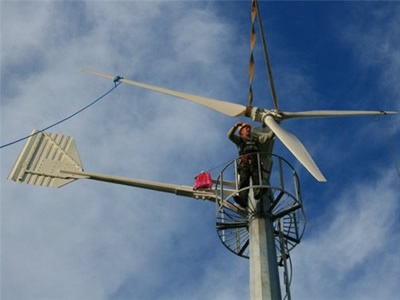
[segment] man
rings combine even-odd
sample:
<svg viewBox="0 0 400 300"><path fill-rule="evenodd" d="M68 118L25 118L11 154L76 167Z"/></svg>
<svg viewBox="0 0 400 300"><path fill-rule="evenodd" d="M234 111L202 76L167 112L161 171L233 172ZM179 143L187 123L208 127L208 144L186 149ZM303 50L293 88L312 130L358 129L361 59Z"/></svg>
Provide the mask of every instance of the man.
<svg viewBox="0 0 400 300"><path fill-rule="evenodd" d="M247 188L250 184L250 177L252 180L252 185L259 185L260 183L257 155L256 153L260 152L260 145L274 138L274 133L271 131L268 133L255 137L251 135L251 125L246 123L238 122L228 131L228 136L231 141L237 145L239 154L241 156L239 165L238 166L238 172L240 177L239 182L239 189ZM239 195L234 197L236 204L238 204L240 208L247 208L248 204L248 197L249 189L245 189L239 193ZM261 195L260 189L253 189L254 196L257 200ZM234 134L239 126L239 136Z"/></svg>

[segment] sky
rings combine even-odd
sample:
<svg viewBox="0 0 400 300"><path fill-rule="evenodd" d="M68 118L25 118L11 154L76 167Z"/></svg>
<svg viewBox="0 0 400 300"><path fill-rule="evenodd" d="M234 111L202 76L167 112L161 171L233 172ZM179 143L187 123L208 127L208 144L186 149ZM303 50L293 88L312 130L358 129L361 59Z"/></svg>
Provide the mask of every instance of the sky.
<svg viewBox="0 0 400 300"><path fill-rule="evenodd" d="M144 299L249 299L248 260L235 256L221 244L215 230L215 208L213 203L124 186L80 179L59 189L24 185L6 179L23 146L22 142L1 149L1 299L31 300L42 299ZM180 91L242 104L247 104L250 39L250 1L2 1L0 5L1 77L1 100L0 145L6 144L30 133L33 128L44 128L85 106L111 88L113 82L80 72L85 68ZM400 121L398 116L297 120L283 122L283 127L297 136L309 151L328 181L319 184L277 140L274 152L291 161L299 174L307 227L301 243L292 250L293 276L291 291L292 299L395 299L400 292L400 233L399 201L400 181ZM400 2L305 1L261 2L260 7L280 109L288 111L328 109L400 111ZM211 169L214 179L222 165L237 156L236 148L226 137L227 130L238 120L185 101L122 84L100 102L73 118L53 128L51 132L74 136L85 171L193 186L195 174ZM254 106L273 108L258 34L255 52Z"/></svg>

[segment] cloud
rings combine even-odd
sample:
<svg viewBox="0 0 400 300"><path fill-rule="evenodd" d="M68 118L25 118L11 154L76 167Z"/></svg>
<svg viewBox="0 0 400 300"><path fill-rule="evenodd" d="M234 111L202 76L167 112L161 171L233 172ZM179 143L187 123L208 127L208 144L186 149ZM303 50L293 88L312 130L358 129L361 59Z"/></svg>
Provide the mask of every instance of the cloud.
<svg viewBox="0 0 400 300"><path fill-rule="evenodd" d="M2 298L7 299L213 299L242 299L248 297L248 262L229 253L220 242L215 232L215 209L212 203L81 179L58 190L16 184L5 179L22 146L18 144L1 150L1 251ZM39 2L8 2L2 2L1 31L2 52L1 127L1 143L27 134L34 128L43 128L84 106L113 86L111 81L81 73L80 68L87 68L190 93L242 103L247 101L248 82L247 77L248 44L243 36L249 35L238 16L243 14L242 3L190 2ZM322 299L329 292L332 298L393 298L397 290L398 267L396 201L397 190L395 173L387 171L387 156L366 151L377 148L358 141L371 137L349 121L333 123L292 121L288 128L298 135L316 159L322 163L330 181L323 187L314 183L303 168L299 168L309 223L304 240L293 252L294 268L293 297L300 299ZM219 166L236 155L236 148L224 137L234 120L184 101L124 84L89 110L55 128L54 132L74 136L86 171L180 184L191 185L198 171ZM275 61L273 70L279 85L278 95L283 103L308 108L307 104L318 103L325 77L306 72L307 59L296 64L296 49L275 52L291 58L289 66L283 57ZM388 25L375 34L387 33L386 59L395 58L395 38L391 39L388 30L394 23L388 19ZM288 19L275 17L276 34L296 39L287 29ZM281 15L285 12L278 3L267 3ZM391 65L386 76L395 78L397 68ZM255 87L269 89L261 79ZM374 282L381 278L387 279L378 288ZM358 39L349 39L357 50ZM277 141L277 152L283 148Z"/></svg>
<svg viewBox="0 0 400 300"><path fill-rule="evenodd" d="M295 252L294 276L302 277L298 282L296 279L294 288L300 295L300 299L310 298L315 299L321 298L328 299L379 299L387 297L393 289L393 280L387 277L383 280L379 279L381 288L377 289L370 293L365 293L365 288L370 285L375 286L376 280L386 273L396 273L400 262L396 257L397 249L392 247L399 242L400 236L397 232L397 225L396 212L399 208L398 199L398 178L394 171L381 174L375 182L368 181L356 184L353 188L339 195L332 197L327 212L308 224L309 231L300 247ZM307 273L301 271L307 268ZM386 270L382 267L386 265Z"/></svg>
<svg viewBox="0 0 400 300"><path fill-rule="evenodd" d="M351 27L347 29L343 36L348 42L355 46L354 48L357 60L359 59L360 64L367 68L368 67L372 69L371 67L378 68L383 72L378 84L392 93L387 96L395 97L399 97L400 91L397 82L400 75L400 62L399 39L400 33L399 26L399 22L397 17L400 10L398 3L391 3L391 4L377 7L377 9L369 11L368 17L372 21L365 27L360 23L356 23ZM383 105L390 100L381 99L380 101ZM395 109L400 109L398 105Z"/></svg>
<svg viewBox="0 0 400 300"><path fill-rule="evenodd" d="M58 190L19 185L4 180L22 145L16 145L2 150L2 299L104 299L117 297L127 283L131 297L152 298L168 290L169 281L163 268L174 258L177 264L181 263L180 258L196 251L202 259L209 243L218 244L220 251L225 251L218 241L213 226L204 228L203 218L213 225L214 207L204 202L192 206L192 200L89 181L76 182ZM163 75L181 65L190 58L169 51L176 42L176 25L169 15L160 13L160 8L190 18L201 32L207 32L211 22L220 28L209 39L206 35L198 45L185 38L192 51L198 54L199 60L184 73L192 73L195 65L209 63L218 68L218 76L231 77L229 69L219 63L223 51L206 50L220 35L229 30L229 24L218 23L215 13L201 7L191 10L185 3L101 3L40 3L29 3L27 10L19 10L22 4L2 3L2 15L9 15L2 22L2 50L2 75L13 71L12 76L2 85L8 88L2 90L2 142L28 134L33 127L42 128L68 115L88 103L111 87L114 83L77 72L83 67L106 72L119 72L127 78L153 80L153 84L167 84L172 88L187 90L196 93L199 88L193 78L209 86L209 94L223 89L215 84L213 75L205 78L206 69L190 77L177 73L176 79ZM191 185L196 174L207 163L215 163L215 152L221 133L218 129L223 120L190 103L123 85L88 111L54 129L55 132L74 136L85 168L89 171ZM195 261L184 265L188 275L200 268ZM13 34L26 26L32 21L27 38ZM209 282L207 277L203 277L204 283L198 290L199 299ZM182 241L180 236L188 237L189 245ZM188 224L196 228L188 232ZM202 276L211 271L209 265ZM159 255L166 250L170 255ZM30 64L21 63L21 57Z"/></svg>

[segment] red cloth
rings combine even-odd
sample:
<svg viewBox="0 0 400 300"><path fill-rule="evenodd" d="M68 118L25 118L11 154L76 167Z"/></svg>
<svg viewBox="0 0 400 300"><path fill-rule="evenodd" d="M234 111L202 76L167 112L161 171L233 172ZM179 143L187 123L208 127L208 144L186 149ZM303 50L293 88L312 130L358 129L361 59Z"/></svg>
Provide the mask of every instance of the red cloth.
<svg viewBox="0 0 400 300"><path fill-rule="evenodd" d="M212 182L211 176L209 172L202 172L197 176L195 178L195 182L194 189L208 188L212 188L213 183Z"/></svg>

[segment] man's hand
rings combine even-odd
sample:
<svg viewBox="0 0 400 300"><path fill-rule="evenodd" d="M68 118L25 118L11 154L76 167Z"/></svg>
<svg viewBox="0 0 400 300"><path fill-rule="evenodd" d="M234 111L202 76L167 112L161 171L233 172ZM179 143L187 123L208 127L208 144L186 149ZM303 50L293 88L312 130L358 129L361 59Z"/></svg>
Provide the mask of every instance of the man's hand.
<svg viewBox="0 0 400 300"><path fill-rule="evenodd" d="M240 121L239 121L234 125L236 128L242 125L244 123Z"/></svg>

